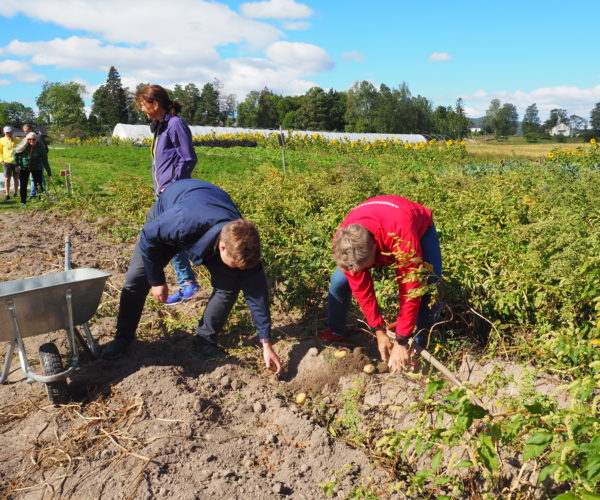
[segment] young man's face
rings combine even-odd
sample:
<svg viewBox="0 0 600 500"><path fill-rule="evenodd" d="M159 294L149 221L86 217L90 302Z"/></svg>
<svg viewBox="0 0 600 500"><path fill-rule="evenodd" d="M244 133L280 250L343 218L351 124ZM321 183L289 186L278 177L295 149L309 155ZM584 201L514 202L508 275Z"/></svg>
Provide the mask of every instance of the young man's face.
<svg viewBox="0 0 600 500"><path fill-rule="evenodd" d="M219 248L221 260L222 260L224 264L231 268L238 268L238 266L236 262L231 258L227 252L225 245L223 243L219 243Z"/></svg>

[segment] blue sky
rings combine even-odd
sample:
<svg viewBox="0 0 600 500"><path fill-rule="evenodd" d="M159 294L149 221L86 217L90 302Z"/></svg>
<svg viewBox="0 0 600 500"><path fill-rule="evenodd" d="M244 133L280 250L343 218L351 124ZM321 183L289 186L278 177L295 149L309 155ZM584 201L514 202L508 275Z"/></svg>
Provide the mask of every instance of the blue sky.
<svg viewBox="0 0 600 500"><path fill-rule="evenodd" d="M302 94L314 85L346 91L356 81L365 80L395 88L405 81L414 95L420 94L430 99L434 105L453 105L460 96L470 117L482 116L493 98L516 105L521 117L526 107L535 102L543 120L554 107L585 118L600 99L600 61L596 55L600 37L593 7L558 0L448 1L410 2L404 0L369 2L331 0L327 1L268 0L259 2L180 0L3 0L0 4L0 100L19 101L33 108L44 81L75 81L86 85L88 105L93 91L104 82L110 65L116 66L125 85L132 87L141 82L158 83L168 87L192 82L200 87L218 77L225 91L242 99L250 91L266 87L285 95Z"/></svg>

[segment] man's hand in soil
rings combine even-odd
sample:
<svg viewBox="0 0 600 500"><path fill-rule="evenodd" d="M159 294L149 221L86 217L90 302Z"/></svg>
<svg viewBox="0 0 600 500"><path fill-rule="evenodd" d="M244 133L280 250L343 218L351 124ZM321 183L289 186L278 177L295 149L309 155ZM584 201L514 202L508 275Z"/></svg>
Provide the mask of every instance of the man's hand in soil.
<svg viewBox="0 0 600 500"><path fill-rule="evenodd" d="M275 374L279 374L281 371L281 362L279 358L273 349L270 342L262 342L263 350L263 360L264 358L266 368L269 369L272 365L276 368Z"/></svg>
<svg viewBox="0 0 600 500"><path fill-rule="evenodd" d="M387 362L390 357L392 350L393 346L391 341L383 329L379 329L375 331L377 341L379 353L383 362Z"/></svg>
<svg viewBox="0 0 600 500"><path fill-rule="evenodd" d="M167 283L162 285L154 286L151 287L151 293L152 295L157 301L161 303L165 303L168 297L168 287Z"/></svg>
<svg viewBox="0 0 600 500"><path fill-rule="evenodd" d="M405 370L409 367L410 358L410 354L407 346L400 345L395 343L392 349L390 357L388 362L388 366L391 372L399 372Z"/></svg>

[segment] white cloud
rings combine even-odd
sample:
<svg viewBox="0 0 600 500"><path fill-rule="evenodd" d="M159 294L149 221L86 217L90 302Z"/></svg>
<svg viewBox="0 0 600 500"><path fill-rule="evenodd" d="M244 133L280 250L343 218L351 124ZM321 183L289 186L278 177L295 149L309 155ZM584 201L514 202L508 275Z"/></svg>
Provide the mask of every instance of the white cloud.
<svg viewBox="0 0 600 500"><path fill-rule="evenodd" d="M309 74L327 71L333 68L334 63L330 56L320 47L310 44L295 42L278 41L270 45L264 52L275 64L292 68L296 71L302 74Z"/></svg>
<svg viewBox="0 0 600 500"><path fill-rule="evenodd" d="M309 22L284 22L283 25L284 29L292 31L303 31L309 29L311 25Z"/></svg>
<svg viewBox="0 0 600 500"><path fill-rule="evenodd" d="M33 72L30 65L21 61L17 60L5 59L7 60L0 61L0 74L10 74L18 81L30 83L41 81L44 79L42 75Z"/></svg>
<svg viewBox="0 0 600 500"><path fill-rule="evenodd" d="M465 108L468 116L475 117L484 116L492 99L499 99L502 104L509 103L516 106L521 119L528 106L535 103L541 119L546 119L553 108L566 109L568 114L576 114L588 120L590 112L594 107L596 102L600 102L600 85L597 86L585 89L569 86L542 87L528 92L517 90L513 92L502 91L498 92L488 92L480 90L471 95L461 96L467 104Z"/></svg>
<svg viewBox="0 0 600 500"><path fill-rule="evenodd" d="M37 67L47 66L57 69L101 71L106 74L111 65L119 70L123 83L131 88L142 82L159 83L166 86L194 82L199 85L217 78L223 83L225 92L243 97L247 91L267 86L283 93L299 93L315 84L304 79L307 75L331 69L335 63L322 48L310 44L283 42L284 33L273 25L245 17L218 2L199 0L172 0L167 3L157 0L101 0L28 0L27 4L14 0L4 0L0 5L0 16L22 15L44 23L50 23L78 33L74 36L26 42L15 40L0 48L0 57L22 59L24 64ZM290 0L273 0L269 2L255 2L241 6L256 18L261 10L270 18L285 19L307 18L313 13L306 5ZM222 58L218 49L227 46L238 47L239 54L252 54L254 57ZM309 23L282 23L290 29L305 29ZM29 71L29 79L44 80L42 76ZM24 66L19 78L23 80L26 74ZM242 82L242 75L248 75L248 80Z"/></svg>
<svg viewBox="0 0 600 500"><path fill-rule="evenodd" d="M0 86L7 86L12 84L12 82L10 80L0 79Z"/></svg>
<svg viewBox="0 0 600 500"><path fill-rule="evenodd" d="M446 52L434 52L429 56L428 60L431 62L448 62L452 60L452 57Z"/></svg>
<svg viewBox="0 0 600 500"><path fill-rule="evenodd" d="M311 17L314 14L311 8L304 4L298 3L294 0L266 0L268 1L252 2L241 4L241 11L244 16L252 18L285 19L299 19Z"/></svg>
<svg viewBox="0 0 600 500"><path fill-rule="evenodd" d="M348 51L341 54L342 59L346 60L345 61L362 63L366 61L367 57L365 54L355 51Z"/></svg>

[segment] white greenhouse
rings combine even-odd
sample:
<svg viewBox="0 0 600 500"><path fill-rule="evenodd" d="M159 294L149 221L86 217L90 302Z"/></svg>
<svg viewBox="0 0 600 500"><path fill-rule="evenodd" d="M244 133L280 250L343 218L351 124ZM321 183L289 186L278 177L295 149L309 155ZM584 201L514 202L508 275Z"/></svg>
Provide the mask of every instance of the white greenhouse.
<svg viewBox="0 0 600 500"><path fill-rule="evenodd" d="M415 143L426 142L426 138L422 135L418 134L395 134L361 133L327 132L305 131L283 131L286 136L294 134L307 135L311 135L318 134L330 140L357 141L361 140L367 142L372 142L378 139L397 139L407 143ZM252 129L229 127L190 126L191 131L193 136L220 135L242 133L256 133L267 135L280 132L278 130L258 129ZM145 125L132 125L119 123L115 127L112 135L121 139L137 141L152 137L149 126Z"/></svg>

